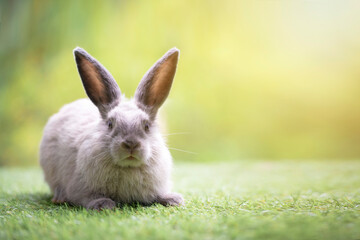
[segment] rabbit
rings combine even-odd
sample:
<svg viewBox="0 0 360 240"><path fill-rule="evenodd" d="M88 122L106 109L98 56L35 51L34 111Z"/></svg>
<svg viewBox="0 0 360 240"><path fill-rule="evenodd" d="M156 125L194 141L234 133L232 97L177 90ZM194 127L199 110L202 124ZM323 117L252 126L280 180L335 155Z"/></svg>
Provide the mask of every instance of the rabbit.
<svg viewBox="0 0 360 240"><path fill-rule="evenodd" d="M162 57L146 72L136 90L134 98L128 99L122 94L116 82L108 70L82 48L78 47L73 51L78 71L88 98L77 100L64 106L54 115L47 122L40 145L39 161L44 173L45 179L53 194L52 203L62 203L66 202L73 205L98 210L115 208L117 204L125 204L135 202L146 205L157 203L167 206L178 206L185 203L181 194L171 192L171 181L172 157L160 132L157 120L157 112L167 97L171 88L175 74L179 55L179 51L176 47L171 49Z"/></svg>

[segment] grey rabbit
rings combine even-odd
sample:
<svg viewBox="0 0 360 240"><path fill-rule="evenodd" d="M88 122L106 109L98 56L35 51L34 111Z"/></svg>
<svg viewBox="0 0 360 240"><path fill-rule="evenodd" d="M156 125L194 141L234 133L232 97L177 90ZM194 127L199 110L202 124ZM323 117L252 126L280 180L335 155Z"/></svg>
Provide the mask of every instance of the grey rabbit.
<svg viewBox="0 0 360 240"><path fill-rule="evenodd" d="M171 192L171 181L172 157L160 132L157 120L157 112L167 97L171 88L176 70L179 54L179 49L172 48L147 71L136 90L134 98L129 100L123 96L115 80L105 67L83 49L76 47L74 51L75 61L84 87L89 99L80 99L62 107L59 112L52 116L46 124L40 146L40 163L44 172L45 178L53 194L52 202L57 203L65 202L90 209L113 209L117 203L122 204L136 202L143 204L159 203L166 206L180 206L184 201L180 194Z"/></svg>

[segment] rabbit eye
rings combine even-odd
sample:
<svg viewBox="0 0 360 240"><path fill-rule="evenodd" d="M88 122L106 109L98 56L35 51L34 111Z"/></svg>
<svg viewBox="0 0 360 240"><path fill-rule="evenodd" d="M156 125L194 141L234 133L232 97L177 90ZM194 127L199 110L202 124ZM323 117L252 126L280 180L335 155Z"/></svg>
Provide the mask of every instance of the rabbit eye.
<svg viewBox="0 0 360 240"><path fill-rule="evenodd" d="M150 127L148 123L146 123L145 122L144 127L145 132L149 132L149 127Z"/></svg>
<svg viewBox="0 0 360 240"><path fill-rule="evenodd" d="M107 123L109 129L112 129L113 128L113 124L111 120L108 120Z"/></svg>

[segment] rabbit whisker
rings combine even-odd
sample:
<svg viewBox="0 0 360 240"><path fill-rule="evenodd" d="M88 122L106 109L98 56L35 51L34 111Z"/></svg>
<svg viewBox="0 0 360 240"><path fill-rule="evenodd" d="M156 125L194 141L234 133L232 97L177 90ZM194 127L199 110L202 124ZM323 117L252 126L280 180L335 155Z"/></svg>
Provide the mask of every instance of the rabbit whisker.
<svg viewBox="0 0 360 240"><path fill-rule="evenodd" d="M198 154L194 152L193 152L180 149L176 148L173 148L169 147L169 149L178 151L191 154Z"/></svg>
<svg viewBox="0 0 360 240"><path fill-rule="evenodd" d="M193 134L189 132L179 132L177 133L172 133L166 134L162 134L163 136L176 135L180 135Z"/></svg>
<svg viewBox="0 0 360 240"><path fill-rule="evenodd" d="M109 152L104 151L99 153L96 155L92 157L98 159L102 159L106 157L107 157L108 153Z"/></svg>

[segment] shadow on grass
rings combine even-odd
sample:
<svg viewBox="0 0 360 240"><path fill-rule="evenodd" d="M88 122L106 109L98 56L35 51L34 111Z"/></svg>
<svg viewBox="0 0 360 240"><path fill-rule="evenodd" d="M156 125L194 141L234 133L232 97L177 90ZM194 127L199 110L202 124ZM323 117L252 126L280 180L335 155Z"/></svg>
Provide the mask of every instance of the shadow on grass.
<svg viewBox="0 0 360 240"><path fill-rule="evenodd" d="M17 194L8 194L4 195L1 197L0 208L5 209L3 208L12 209L17 209L22 210L20 209L27 210L25 209L32 210L48 210L56 208L58 206L51 202L51 195L46 193L21 193Z"/></svg>
<svg viewBox="0 0 360 240"><path fill-rule="evenodd" d="M52 195L48 193L22 193L13 195L9 194L1 196L0 199L0 213L4 211L12 210L16 210L21 211L21 210L42 211L71 210L72 212L76 212L80 211L83 212L86 208L78 206L73 205L68 203L59 204L55 204L51 201ZM154 204L150 205L144 205L136 202L129 204L117 204L116 209L121 210L128 209L132 209L136 210L141 208L145 208L149 207L154 206ZM89 212L97 212L99 211L93 210L89 210Z"/></svg>

